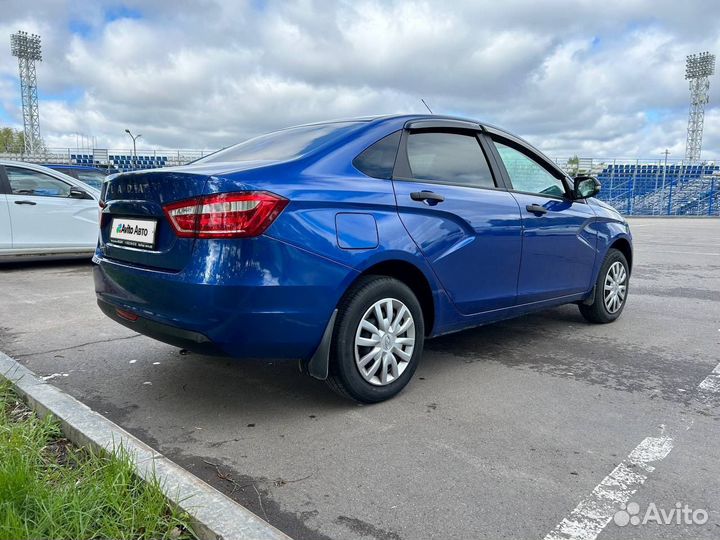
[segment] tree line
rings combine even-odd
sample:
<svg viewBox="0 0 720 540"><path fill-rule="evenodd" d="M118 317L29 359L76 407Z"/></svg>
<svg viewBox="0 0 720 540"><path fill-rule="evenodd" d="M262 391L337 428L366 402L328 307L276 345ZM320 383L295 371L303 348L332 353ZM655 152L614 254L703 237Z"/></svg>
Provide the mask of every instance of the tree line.
<svg viewBox="0 0 720 540"><path fill-rule="evenodd" d="M15 153L24 153L24 131L15 129L8 127L0 127L0 152Z"/></svg>

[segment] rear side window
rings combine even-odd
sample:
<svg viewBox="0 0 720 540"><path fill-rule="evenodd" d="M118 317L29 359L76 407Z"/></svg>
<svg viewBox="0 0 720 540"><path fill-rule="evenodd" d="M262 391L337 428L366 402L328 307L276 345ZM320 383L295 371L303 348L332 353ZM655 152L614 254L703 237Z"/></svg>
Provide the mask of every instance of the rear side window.
<svg viewBox="0 0 720 540"><path fill-rule="evenodd" d="M409 135L407 145L407 155L413 179L465 186L493 188L495 184L487 161L477 138L473 135L443 132L416 132Z"/></svg>
<svg viewBox="0 0 720 540"><path fill-rule="evenodd" d="M371 177L383 179L391 179L402 132L398 131L381 139L366 149L353 160L353 165L364 174Z"/></svg>

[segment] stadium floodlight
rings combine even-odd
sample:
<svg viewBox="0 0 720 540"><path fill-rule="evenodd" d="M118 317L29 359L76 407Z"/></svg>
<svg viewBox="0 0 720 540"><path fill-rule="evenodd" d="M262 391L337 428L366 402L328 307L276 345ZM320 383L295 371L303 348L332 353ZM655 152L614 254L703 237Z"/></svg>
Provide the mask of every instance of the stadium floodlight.
<svg viewBox="0 0 720 540"><path fill-rule="evenodd" d="M714 74L715 62L715 55L708 52L702 52L704 53L695 54L687 56L686 71L685 79L689 80L704 77L708 77Z"/></svg>
<svg viewBox="0 0 720 540"><path fill-rule="evenodd" d="M43 146L40 134L38 101L37 94L37 82L35 62L42 61L41 40L40 35L19 31L11 36L11 54L18 58L24 131L24 145L25 153L33 154L42 150Z"/></svg>
<svg viewBox="0 0 720 540"><path fill-rule="evenodd" d="M704 107L709 101L709 77L714 74L715 64L715 55L707 52L687 56L685 79L689 81L690 97L690 105L688 123L686 150L686 162L700 162L704 122Z"/></svg>

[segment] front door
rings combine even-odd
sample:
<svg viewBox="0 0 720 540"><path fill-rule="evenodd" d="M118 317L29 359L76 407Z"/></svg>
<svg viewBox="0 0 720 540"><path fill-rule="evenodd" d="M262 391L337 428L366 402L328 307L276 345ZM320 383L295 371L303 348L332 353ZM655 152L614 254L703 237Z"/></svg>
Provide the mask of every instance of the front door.
<svg viewBox="0 0 720 540"><path fill-rule="evenodd" d="M3 184L2 179L0 179L0 249L8 249L12 247L12 231L10 221L10 217L6 195L1 193L2 192Z"/></svg>
<svg viewBox="0 0 720 540"><path fill-rule="evenodd" d="M476 133L471 131L420 130L405 132L400 145L393 181L399 215L405 227L426 258L457 309L466 315L506 308L515 304L521 248L521 216L517 203L510 193L496 183Z"/></svg>
<svg viewBox="0 0 720 540"><path fill-rule="evenodd" d="M517 201L522 214L523 232L522 260L518 282L518 305L586 292L590 290L596 251L596 235L593 228L595 215L591 207L583 201L573 200L569 197L570 191L562 176L543 165L543 161L529 150L511 142L496 139L494 143L512 186L512 194Z"/></svg>
<svg viewBox="0 0 720 540"><path fill-rule="evenodd" d="M5 172L10 189L7 199L12 230L14 249L90 248L96 244L98 231L98 212L97 201L90 199L79 199L70 197L71 184L44 173L21 167L5 166Z"/></svg>

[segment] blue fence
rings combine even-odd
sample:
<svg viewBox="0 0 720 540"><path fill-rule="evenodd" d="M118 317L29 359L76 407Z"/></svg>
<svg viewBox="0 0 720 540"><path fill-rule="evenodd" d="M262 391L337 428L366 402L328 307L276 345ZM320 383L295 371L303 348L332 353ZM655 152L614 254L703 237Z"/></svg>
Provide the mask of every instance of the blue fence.
<svg viewBox="0 0 720 540"><path fill-rule="evenodd" d="M110 165L122 172L138 169L148 169L164 167L168 162L168 156L153 155L115 154L109 154L107 162L104 164ZM70 154L70 164L94 166L100 165L102 161L95 159L94 154Z"/></svg>
<svg viewBox="0 0 720 540"><path fill-rule="evenodd" d="M638 162L632 163L596 163L576 163L572 166L565 166L571 174L580 171L596 175L602 184L600 198L626 215L676 215L699 216L720 216L720 165L708 164L691 164L675 163L671 164L655 163L642 164Z"/></svg>

